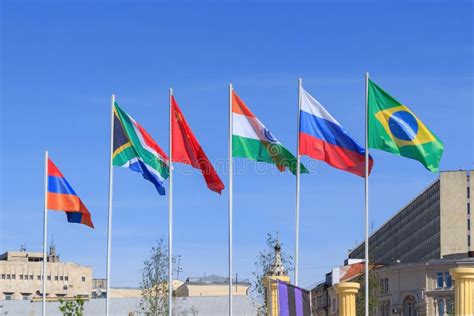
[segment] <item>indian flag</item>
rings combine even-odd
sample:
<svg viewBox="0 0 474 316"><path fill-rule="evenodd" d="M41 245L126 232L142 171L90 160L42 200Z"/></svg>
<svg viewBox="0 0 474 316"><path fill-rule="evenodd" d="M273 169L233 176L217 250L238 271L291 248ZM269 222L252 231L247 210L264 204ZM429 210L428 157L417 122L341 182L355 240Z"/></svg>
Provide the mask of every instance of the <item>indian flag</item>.
<svg viewBox="0 0 474 316"><path fill-rule="evenodd" d="M163 184L169 175L169 166L168 164L169 158L142 126L138 123L115 103L114 110L113 165L130 169L135 172L141 173L143 177L154 184L160 195L165 195L165 190Z"/></svg>
<svg viewBox="0 0 474 316"><path fill-rule="evenodd" d="M240 157L273 164L282 172L287 168L294 174L296 174L297 158L292 155L256 117L249 109L236 93L232 90L232 120L233 124L232 147L232 153L233 157ZM307 173L308 171L301 163L300 173Z"/></svg>

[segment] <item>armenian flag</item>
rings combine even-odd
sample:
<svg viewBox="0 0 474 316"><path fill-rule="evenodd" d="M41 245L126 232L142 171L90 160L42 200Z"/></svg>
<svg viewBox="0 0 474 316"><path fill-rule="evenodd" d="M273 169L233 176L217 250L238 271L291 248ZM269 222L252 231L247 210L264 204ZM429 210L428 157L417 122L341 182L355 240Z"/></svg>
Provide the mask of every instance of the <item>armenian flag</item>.
<svg viewBox="0 0 474 316"><path fill-rule="evenodd" d="M281 171L288 169L294 174L296 174L297 161L295 156L280 143L276 137L261 122L249 109L236 93L232 90L232 120L233 124L232 143L232 153L233 157L240 157L273 164ZM300 173L308 173L308 170L300 163Z"/></svg>
<svg viewBox="0 0 474 316"><path fill-rule="evenodd" d="M409 108L396 100L372 81L368 81L368 144L369 148L380 149L401 156L417 160L423 164L429 171L436 172L439 170L439 165L444 149L444 145L423 123Z"/></svg>
<svg viewBox="0 0 474 316"><path fill-rule="evenodd" d="M113 165L115 166L127 168L135 172L141 173L143 177L153 183L160 195L165 195L164 181L169 177L169 158L142 126L138 123L115 103L114 106Z"/></svg>
<svg viewBox="0 0 474 316"><path fill-rule="evenodd" d="M301 104L299 134L299 151L301 155L305 155L317 160L324 161L331 166L360 176L365 177L365 149L356 142L346 131L317 100L301 87ZM373 165L373 160L371 156L369 159L369 174Z"/></svg>
<svg viewBox="0 0 474 316"><path fill-rule="evenodd" d="M87 208L66 179L53 162L48 158L48 173L47 186L48 190L47 195L47 209L63 211L66 212L68 222L84 224L92 228L95 228L91 220L91 216Z"/></svg>

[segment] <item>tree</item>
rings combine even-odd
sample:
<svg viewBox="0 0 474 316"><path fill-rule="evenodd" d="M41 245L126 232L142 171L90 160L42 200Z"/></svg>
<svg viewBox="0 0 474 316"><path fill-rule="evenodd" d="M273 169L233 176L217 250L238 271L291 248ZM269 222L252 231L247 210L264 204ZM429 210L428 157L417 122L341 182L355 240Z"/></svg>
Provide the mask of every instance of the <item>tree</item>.
<svg viewBox="0 0 474 316"><path fill-rule="evenodd" d="M378 297L377 297L379 289L379 279L377 274L372 268L369 272L369 311L370 315L374 315L378 305ZM360 289L356 297L356 315L361 316L365 315L365 273L353 281L360 283Z"/></svg>
<svg viewBox="0 0 474 316"><path fill-rule="evenodd" d="M169 266L167 245L166 245L161 237L156 246L152 247L150 257L144 262L144 266L142 270L142 279L140 286L142 292L142 296L139 304L140 312L145 315L158 316L168 315L169 306L168 297L168 276ZM182 310L178 305L175 298L173 296L173 315L198 315L198 310L194 307ZM173 257L173 266L176 261L176 257Z"/></svg>
<svg viewBox="0 0 474 316"><path fill-rule="evenodd" d="M84 301L81 297L77 297L75 300L71 301L65 301L62 299L59 300L60 304L59 309L63 316L83 316L84 310Z"/></svg>
<svg viewBox="0 0 474 316"><path fill-rule="evenodd" d="M152 247L150 257L144 262L144 266L142 270L142 279L140 286L142 293L142 297L139 304L140 310L145 315L168 315L168 275L169 267L167 247L161 237L156 246Z"/></svg>
<svg viewBox="0 0 474 316"><path fill-rule="evenodd" d="M278 236L276 239L271 233L267 233L266 246L263 250L258 252L257 259L254 264L255 266L255 271L252 273L254 277L251 287L251 295L256 301L258 305L258 315L265 315L266 311L265 300L265 292L263 284L263 278L268 274L275 259L275 246L278 241ZM282 262L286 269L287 273L288 273L294 270L293 265L293 258L284 251L282 250L281 254L282 258Z"/></svg>

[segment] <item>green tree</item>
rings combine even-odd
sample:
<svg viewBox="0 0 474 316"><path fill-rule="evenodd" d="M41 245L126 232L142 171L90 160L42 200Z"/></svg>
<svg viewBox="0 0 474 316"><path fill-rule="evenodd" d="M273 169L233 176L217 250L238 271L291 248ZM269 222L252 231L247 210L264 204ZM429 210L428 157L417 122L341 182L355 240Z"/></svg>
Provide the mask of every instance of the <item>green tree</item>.
<svg viewBox="0 0 474 316"><path fill-rule="evenodd" d="M143 314L156 316L159 315L168 315L168 274L169 268L167 247L161 237L156 246L152 247L150 256L144 263L142 271L142 279L140 285L142 296L139 304L140 310Z"/></svg>
<svg viewBox="0 0 474 316"><path fill-rule="evenodd" d="M377 274L372 268L369 272L369 311L370 315L375 315L378 304L379 283L379 279ZM356 279L352 281L360 283L360 289L356 297L356 316L365 316L365 273Z"/></svg>
<svg viewBox="0 0 474 316"><path fill-rule="evenodd" d="M75 300L71 301L66 301L62 299L59 300L60 304L59 309L63 316L83 316L84 314L84 301L81 297L77 297Z"/></svg>
<svg viewBox="0 0 474 316"><path fill-rule="evenodd" d="M266 311L265 300L265 290L263 284L263 280L266 274L268 274L275 259L275 246L278 241L278 236L276 239L271 233L267 233L266 246L264 249L258 252L257 258L254 264L256 270L252 273L254 278L252 283L250 292L252 296L258 304L258 315L265 315ZM282 258L282 262L286 269L287 273L289 273L294 270L293 258L284 251L282 250L281 254Z"/></svg>

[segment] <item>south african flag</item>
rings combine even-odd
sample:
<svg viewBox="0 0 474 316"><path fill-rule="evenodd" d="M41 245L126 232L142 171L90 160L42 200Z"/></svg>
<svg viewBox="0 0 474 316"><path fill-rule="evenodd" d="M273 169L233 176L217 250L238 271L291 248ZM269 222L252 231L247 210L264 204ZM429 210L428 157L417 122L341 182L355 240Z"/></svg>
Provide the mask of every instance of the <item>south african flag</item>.
<svg viewBox="0 0 474 316"><path fill-rule="evenodd" d="M143 177L154 184L160 195L165 195L165 190L162 183L169 177L169 158L142 126L138 123L115 103L114 110L113 165L126 168L136 172L141 173Z"/></svg>

